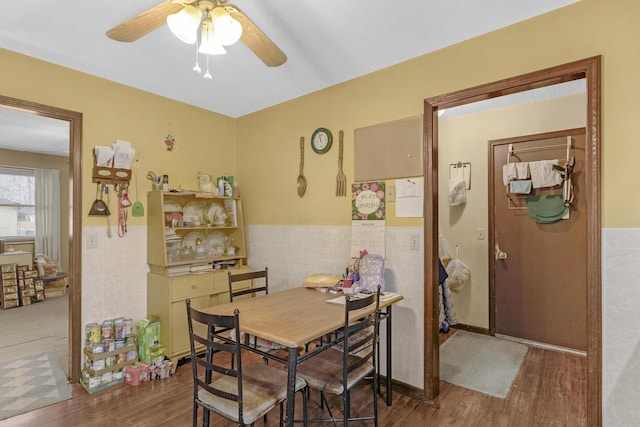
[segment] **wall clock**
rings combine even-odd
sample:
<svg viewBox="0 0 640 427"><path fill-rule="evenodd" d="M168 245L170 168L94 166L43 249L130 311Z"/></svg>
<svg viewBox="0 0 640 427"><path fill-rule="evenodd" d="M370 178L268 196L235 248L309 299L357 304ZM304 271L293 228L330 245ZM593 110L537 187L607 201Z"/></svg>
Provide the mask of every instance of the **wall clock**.
<svg viewBox="0 0 640 427"><path fill-rule="evenodd" d="M311 146L314 152L318 154L323 154L329 151L332 145L332 134L330 130L325 128L318 128L313 132L311 140Z"/></svg>

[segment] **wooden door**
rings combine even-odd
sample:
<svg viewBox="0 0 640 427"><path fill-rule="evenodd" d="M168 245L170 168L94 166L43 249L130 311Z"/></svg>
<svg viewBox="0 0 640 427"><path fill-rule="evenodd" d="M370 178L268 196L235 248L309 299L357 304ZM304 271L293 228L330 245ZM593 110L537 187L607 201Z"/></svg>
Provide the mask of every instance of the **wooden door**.
<svg viewBox="0 0 640 427"><path fill-rule="evenodd" d="M492 227L490 282L490 328L494 333L583 351L587 349L586 323L587 319L586 264L587 257L586 222L587 216L584 168L585 150L585 132L582 128L558 132L507 139L490 141L492 191L490 191L490 204L493 208L489 220ZM567 155L566 144L569 135L572 145L571 154L576 160L572 176L574 195L568 219L546 224L537 222L530 218L526 206L526 196L508 193L503 182L503 167L507 162L510 144L516 153L510 157L510 162L527 162L550 159L561 159L562 166ZM532 195L562 194L562 186L534 189ZM505 259L497 259L500 251L507 255Z"/></svg>

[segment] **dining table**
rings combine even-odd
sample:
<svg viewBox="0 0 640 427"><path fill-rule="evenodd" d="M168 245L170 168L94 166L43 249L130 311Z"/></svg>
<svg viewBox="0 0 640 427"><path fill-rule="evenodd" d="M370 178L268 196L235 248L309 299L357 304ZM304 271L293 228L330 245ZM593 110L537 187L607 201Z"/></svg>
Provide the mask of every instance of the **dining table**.
<svg viewBox="0 0 640 427"><path fill-rule="evenodd" d="M285 346L287 357L280 357L268 352L261 351L247 342L242 345L246 348L286 364L288 375L288 387L286 409L286 426L292 426L294 422L295 390L296 369L298 364L325 349L316 342L327 342L320 339L344 326L344 304L329 302L341 296L328 292L320 292L313 288L300 287L247 298L236 299L232 302L200 309L206 313L221 315L232 315L237 308L240 314L240 329L247 334ZM379 308L382 320L386 320L386 404L391 406L392 358L391 345L392 341L391 312L392 305L402 300L402 295L395 293L386 293L381 296ZM365 308L354 313L352 319L355 321L374 308Z"/></svg>

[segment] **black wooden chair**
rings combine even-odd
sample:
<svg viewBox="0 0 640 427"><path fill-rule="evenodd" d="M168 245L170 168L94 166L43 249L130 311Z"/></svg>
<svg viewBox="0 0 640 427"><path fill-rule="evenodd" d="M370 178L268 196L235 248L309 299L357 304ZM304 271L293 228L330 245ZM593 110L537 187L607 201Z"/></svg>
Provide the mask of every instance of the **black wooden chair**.
<svg viewBox="0 0 640 427"><path fill-rule="evenodd" d="M345 300L344 325L342 331L342 344L339 348L335 345L308 359L299 365L297 371L298 375L305 379L309 387L320 391L321 397L321 406L326 405L331 419L314 419L307 422L342 422L346 427L350 421L373 420L376 427L378 423L377 399L378 379L376 372L376 346L379 335L379 323L380 319L379 304L380 288L377 292L366 297L357 298L346 295ZM352 417L350 405L350 391L354 386L372 375L373 380L372 388L373 400L373 415ZM335 420L324 393L341 395L343 402L343 415L342 419ZM360 319L350 321L349 318L355 310L370 308Z"/></svg>
<svg viewBox="0 0 640 427"><path fill-rule="evenodd" d="M260 292L268 293L268 269L266 266L265 269L261 271L256 271L232 275L231 271L228 272L228 281L230 302L233 302L234 298L244 295L253 294ZM234 289L234 283L240 282L252 280L254 285L250 288L247 288L239 290Z"/></svg>
<svg viewBox="0 0 640 427"><path fill-rule="evenodd" d="M259 292L264 292L265 295L268 294L268 268L266 267L261 271L255 271L233 275L228 271L229 300L233 302L234 298L246 295L254 295ZM247 334L241 333L241 339L248 345L252 345L259 352L263 352L263 360L268 365L268 358L264 353L270 353L277 352L285 347L280 344L269 341ZM238 290L234 288L234 283L248 281L252 280L252 287Z"/></svg>
<svg viewBox="0 0 640 427"><path fill-rule="evenodd" d="M188 298L186 302L194 384L193 411L193 427L197 426L198 406L203 407L203 426L208 426L211 411L237 423L241 426L250 425L279 405L280 409L280 425L283 425L283 404L287 395L287 373L281 369L268 366L256 361L243 364L240 340L240 317L237 308L233 315L226 316L207 314L192 308ZM295 383L295 391L304 391L306 384L299 376ZM205 356L201 358L196 355L196 345L205 346ZM306 396L302 392L304 417L307 417ZM237 369L229 368L229 356L236 361ZM235 341L231 340L228 332L232 328L235 332Z"/></svg>

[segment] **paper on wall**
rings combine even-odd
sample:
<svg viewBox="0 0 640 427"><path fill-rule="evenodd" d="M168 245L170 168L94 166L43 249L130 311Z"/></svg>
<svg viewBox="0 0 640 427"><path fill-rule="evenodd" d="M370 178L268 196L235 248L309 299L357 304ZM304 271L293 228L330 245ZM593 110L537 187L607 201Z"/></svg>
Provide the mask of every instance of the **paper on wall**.
<svg viewBox="0 0 640 427"><path fill-rule="evenodd" d="M130 169L131 163L135 155L135 150L131 147L131 143L127 141L121 140L117 140L113 145L114 155L114 168L126 169Z"/></svg>
<svg viewBox="0 0 640 427"><path fill-rule="evenodd" d="M95 146L96 164L97 166L106 167L111 167L112 165L114 155L114 151L112 148L104 146Z"/></svg>
<svg viewBox="0 0 640 427"><path fill-rule="evenodd" d="M423 195L424 191L424 178L418 177L419 178L400 179L396 181L396 217L423 217L423 207L424 199Z"/></svg>

